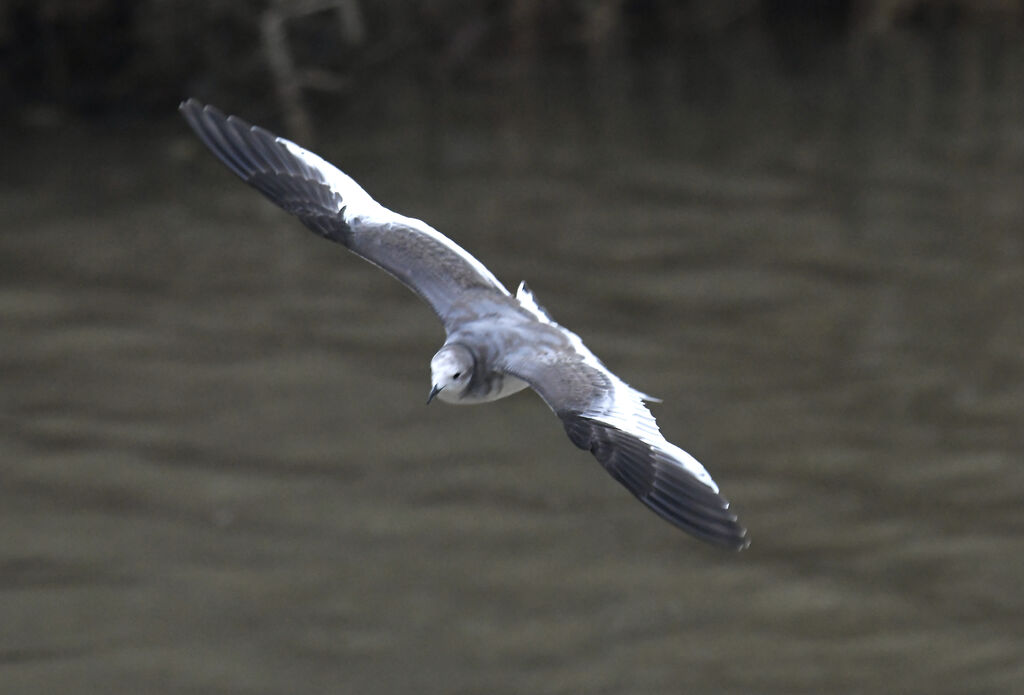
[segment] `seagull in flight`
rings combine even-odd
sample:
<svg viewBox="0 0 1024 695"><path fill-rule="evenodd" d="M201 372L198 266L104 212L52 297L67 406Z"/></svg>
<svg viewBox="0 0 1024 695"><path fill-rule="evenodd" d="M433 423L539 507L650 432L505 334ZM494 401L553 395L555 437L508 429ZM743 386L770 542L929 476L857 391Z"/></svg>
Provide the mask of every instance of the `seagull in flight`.
<svg viewBox="0 0 1024 695"><path fill-rule="evenodd" d="M561 420L568 437L577 447L591 452L607 471L645 505L667 521L703 541L737 551L749 545L747 534L707 471L692 455L666 440L644 402L657 400L629 386L602 363L575 333L555 322L523 282L514 296L479 260L423 221L398 214L380 205L353 179L317 155L288 140L191 98L180 104L180 112L202 142L237 176L316 232L388 272L427 302L443 323L447 339L431 360L431 386L427 403L435 399L454 404L478 404L503 398L530 386Z"/></svg>

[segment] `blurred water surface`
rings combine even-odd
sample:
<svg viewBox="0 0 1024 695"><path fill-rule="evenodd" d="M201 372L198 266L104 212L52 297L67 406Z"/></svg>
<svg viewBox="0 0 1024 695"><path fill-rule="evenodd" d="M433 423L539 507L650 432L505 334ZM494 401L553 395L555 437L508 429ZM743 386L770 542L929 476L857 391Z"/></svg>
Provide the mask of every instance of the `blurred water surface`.
<svg viewBox="0 0 1024 695"><path fill-rule="evenodd" d="M1023 505L1024 479L1024 46L977 37L936 47L898 41L825 51L818 66L789 65L767 44L697 68L679 56L558 68L525 65L489 86L394 82L324 122L315 149L353 175L384 204L432 223L482 259L510 288L526 278L546 307L630 383L665 400L653 408L667 436L704 461L752 533L752 548L738 555L707 548L655 518L567 440L557 420L532 392L477 408L425 407L430 357L444 336L427 307L382 272L310 234L224 170L173 116L151 127L73 128L9 141L0 192L0 457L0 692L151 693L715 693L1020 692L1024 688Z"/></svg>

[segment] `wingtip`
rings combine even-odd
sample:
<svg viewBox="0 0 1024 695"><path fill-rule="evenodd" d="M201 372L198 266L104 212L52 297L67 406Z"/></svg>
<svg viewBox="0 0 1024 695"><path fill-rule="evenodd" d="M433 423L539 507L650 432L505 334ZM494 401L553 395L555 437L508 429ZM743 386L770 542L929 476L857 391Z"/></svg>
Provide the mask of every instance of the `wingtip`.
<svg viewBox="0 0 1024 695"><path fill-rule="evenodd" d="M740 524L736 514L729 511L726 529L716 537L706 539L720 547L738 552L745 550L750 546L750 539L748 531L745 527ZM722 510L729 510L730 506L728 502L722 499L723 505Z"/></svg>
<svg viewBox="0 0 1024 695"><path fill-rule="evenodd" d="M745 550L749 548L751 541L746 529L743 529L736 543L733 548L736 552L740 552Z"/></svg>
<svg viewBox="0 0 1024 695"><path fill-rule="evenodd" d="M702 530L691 527L684 527L674 524L678 527L706 543L719 549L739 553L750 547L750 539L746 529L737 525L728 531L710 532L706 529Z"/></svg>
<svg viewBox="0 0 1024 695"><path fill-rule="evenodd" d="M229 121L232 119L241 120L234 116L227 116L215 106L202 102L194 97L188 97L179 103L178 109L188 120L197 120L208 116L212 116L220 120L225 120Z"/></svg>
<svg viewBox="0 0 1024 695"><path fill-rule="evenodd" d="M200 111L206 108L207 106L194 97L188 97L180 102L178 108L179 112L184 113Z"/></svg>

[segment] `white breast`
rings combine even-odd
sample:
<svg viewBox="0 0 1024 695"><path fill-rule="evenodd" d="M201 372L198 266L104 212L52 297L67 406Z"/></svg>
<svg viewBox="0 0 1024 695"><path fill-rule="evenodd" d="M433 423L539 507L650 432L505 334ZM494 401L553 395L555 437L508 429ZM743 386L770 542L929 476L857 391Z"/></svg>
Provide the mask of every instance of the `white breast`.
<svg viewBox="0 0 1024 695"><path fill-rule="evenodd" d="M468 394L464 397L459 394L445 390L438 393L437 398L447 403L465 405L469 405L493 401L503 398L525 389L528 385L525 381L505 374L502 378L495 379L492 383L495 388L485 394Z"/></svg>

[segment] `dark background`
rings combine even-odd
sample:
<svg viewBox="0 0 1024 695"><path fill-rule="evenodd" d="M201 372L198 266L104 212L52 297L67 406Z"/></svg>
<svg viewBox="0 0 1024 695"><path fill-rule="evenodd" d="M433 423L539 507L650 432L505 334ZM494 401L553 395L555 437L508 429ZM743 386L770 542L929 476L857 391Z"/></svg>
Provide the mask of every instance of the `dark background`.
<svg viewBox="0 0 1024 695"><path fill-rule="evenodd" d="M149 693L1010 693L1024 688L1024 505L1024 40L1021 2L548 2L247 2L54 0L0 5L0 692ZM511 289L526 278L541 303L630 384L665 401L651 407L667 437L703 461L751 532L752 546L738 555L707 547L657 519L568 441L557 420L531 392L473 409L423 404L441 328L423 304L385 274L310 233L229 174L196 140L175 110L190 95L312 146L394 210L426 220L475 254Z"/></svg>
<svg viewBox="0 0 1024 695"><path fill-rule="evenodd" d="M873 0L833 2L750 0L709 1L603 0L592 2L517 0L479 2L452 0L361 2L354 0L301 0L294 2L202 0L50 0L43 2L8 0L0 4L0 97L9 114L30 123L64 116L85 119L159 118L184 93L272 109L269 97L284 74L273 65L282 46L291 66L290 81L303 86L303 98L332 111L343 107L369 88L395 78L482 88L542 60L576 64L603 59L627 63L657 55L674 56L696 75L704 74L719 59L753 41L770 41L777 66L797 74L815 70L822 55L840 43L880 42L893 35L937 45L986 29L1004 40L1014 40L1023 23L1021 4L1012 0Z"/></svg>

